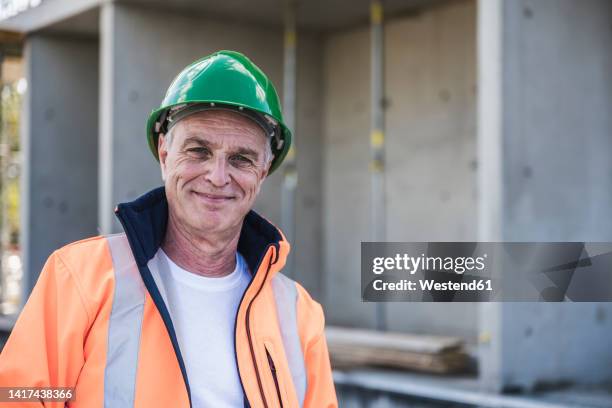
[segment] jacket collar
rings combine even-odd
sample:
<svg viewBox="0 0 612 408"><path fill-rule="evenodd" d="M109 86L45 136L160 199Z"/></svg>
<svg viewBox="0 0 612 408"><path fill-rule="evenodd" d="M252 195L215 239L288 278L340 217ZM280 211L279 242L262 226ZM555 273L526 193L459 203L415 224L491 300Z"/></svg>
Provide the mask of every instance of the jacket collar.
<svg viewBox="0 0 612 408"><path fill-rule="evenodd" d="M122 203L115 208L115 212L123 227L133 252L136 263L143 268L155 255L162 243L166 232L168 217L168 203L163 185L151 191L130 202ZM238 250L245 259L251 272L255 273L260 262L270 246L276 246L276 258L273 263L280 259L284 261L289 250L289 246L280 230L255 212L251 210L245 217L238 245ZM281 250L283 256L279 256Z"/></svg>

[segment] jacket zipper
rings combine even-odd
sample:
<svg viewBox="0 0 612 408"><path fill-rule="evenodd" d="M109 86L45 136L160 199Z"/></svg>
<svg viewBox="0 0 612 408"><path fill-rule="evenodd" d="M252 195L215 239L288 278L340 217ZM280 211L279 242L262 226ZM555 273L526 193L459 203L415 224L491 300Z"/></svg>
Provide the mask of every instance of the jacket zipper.
<svg viewBox="0 0 612 408"><path fill-rule="evenodd" d="M271 257L269 262L264 276L262 285L260 286L258 290L249 303L246 313L245 318L246 329L250 352L251 354L253 365L254 366L259 389L262 399L265 408L268 408L267 400L266 400L264 392L258 365L255 356L253 342L250 330L250 312L252 304L261 291L264 285L272 265L276 260L273 263ZM259 264L255 272L256 274L261 264ZM278 257L278 247L276 247L277 253L277 259ZM245 289L245 295L249 288Z"/></svg>
<svg viewBox="0 0 612 408"><path fill-rule="evenodd" d="M279 403L279 406L282 408L283 406L281 395L277 374L276 368L273 360L267 348L265 348L268 361L275 385L276 390Z"/></svg>

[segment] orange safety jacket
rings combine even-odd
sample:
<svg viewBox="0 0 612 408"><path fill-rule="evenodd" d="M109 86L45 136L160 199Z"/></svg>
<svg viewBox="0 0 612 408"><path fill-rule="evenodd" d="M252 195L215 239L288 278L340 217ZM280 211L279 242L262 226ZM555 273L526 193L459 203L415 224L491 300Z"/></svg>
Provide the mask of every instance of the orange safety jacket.
<svg viewBox="0 0 612 408"><path fill-rule="evenodd" d="M164 188L160 187L129 203L120 204L115 211L125 233L94 237L70 244L54 252L49 258L0 356L0 387L75 387L75 399L66 404L70 407L191 407L190 387L206 387L206 384L190 384L165 297L163 266L154 257L164 238L168 216L168 206ZM324 331L324 317L322 309L299 284L280 273L289 251L289 245L279 230L252 210L245 218L237 247L252 271L252 277L240 303L235 320L235 357L247 407L336 407L337 403ZM45 403L45 406L63 406L63 403ZM17 406L42 406L39 402Z"/></svg>

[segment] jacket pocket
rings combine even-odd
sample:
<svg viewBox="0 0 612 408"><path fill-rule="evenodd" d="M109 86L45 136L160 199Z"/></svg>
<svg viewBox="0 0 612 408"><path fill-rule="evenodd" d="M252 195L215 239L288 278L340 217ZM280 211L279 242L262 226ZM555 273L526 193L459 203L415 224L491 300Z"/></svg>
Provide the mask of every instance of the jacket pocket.
<svg viewBox="0 0 612 408"><path fill-rule="evenodd" d="M272 355L270 351L270 347L266 342L264 345L265 347L266 355L271 373L273 378L279 404L279 407L283 408L283 405L278 377L276 365L273 360Z"/></svg>

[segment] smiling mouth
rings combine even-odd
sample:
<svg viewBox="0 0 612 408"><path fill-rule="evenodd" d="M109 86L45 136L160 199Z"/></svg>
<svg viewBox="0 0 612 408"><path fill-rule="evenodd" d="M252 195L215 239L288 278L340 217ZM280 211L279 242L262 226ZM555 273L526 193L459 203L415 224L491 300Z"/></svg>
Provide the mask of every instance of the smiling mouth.
<svg viewBox="0 0 612 408"><path fill-rule="evenodd" d="M236 197L232 196L222 195L206 193L198 192L194 191L192 192L200 198L213 203L219 203L229 201L234 199Z"/></svg>

